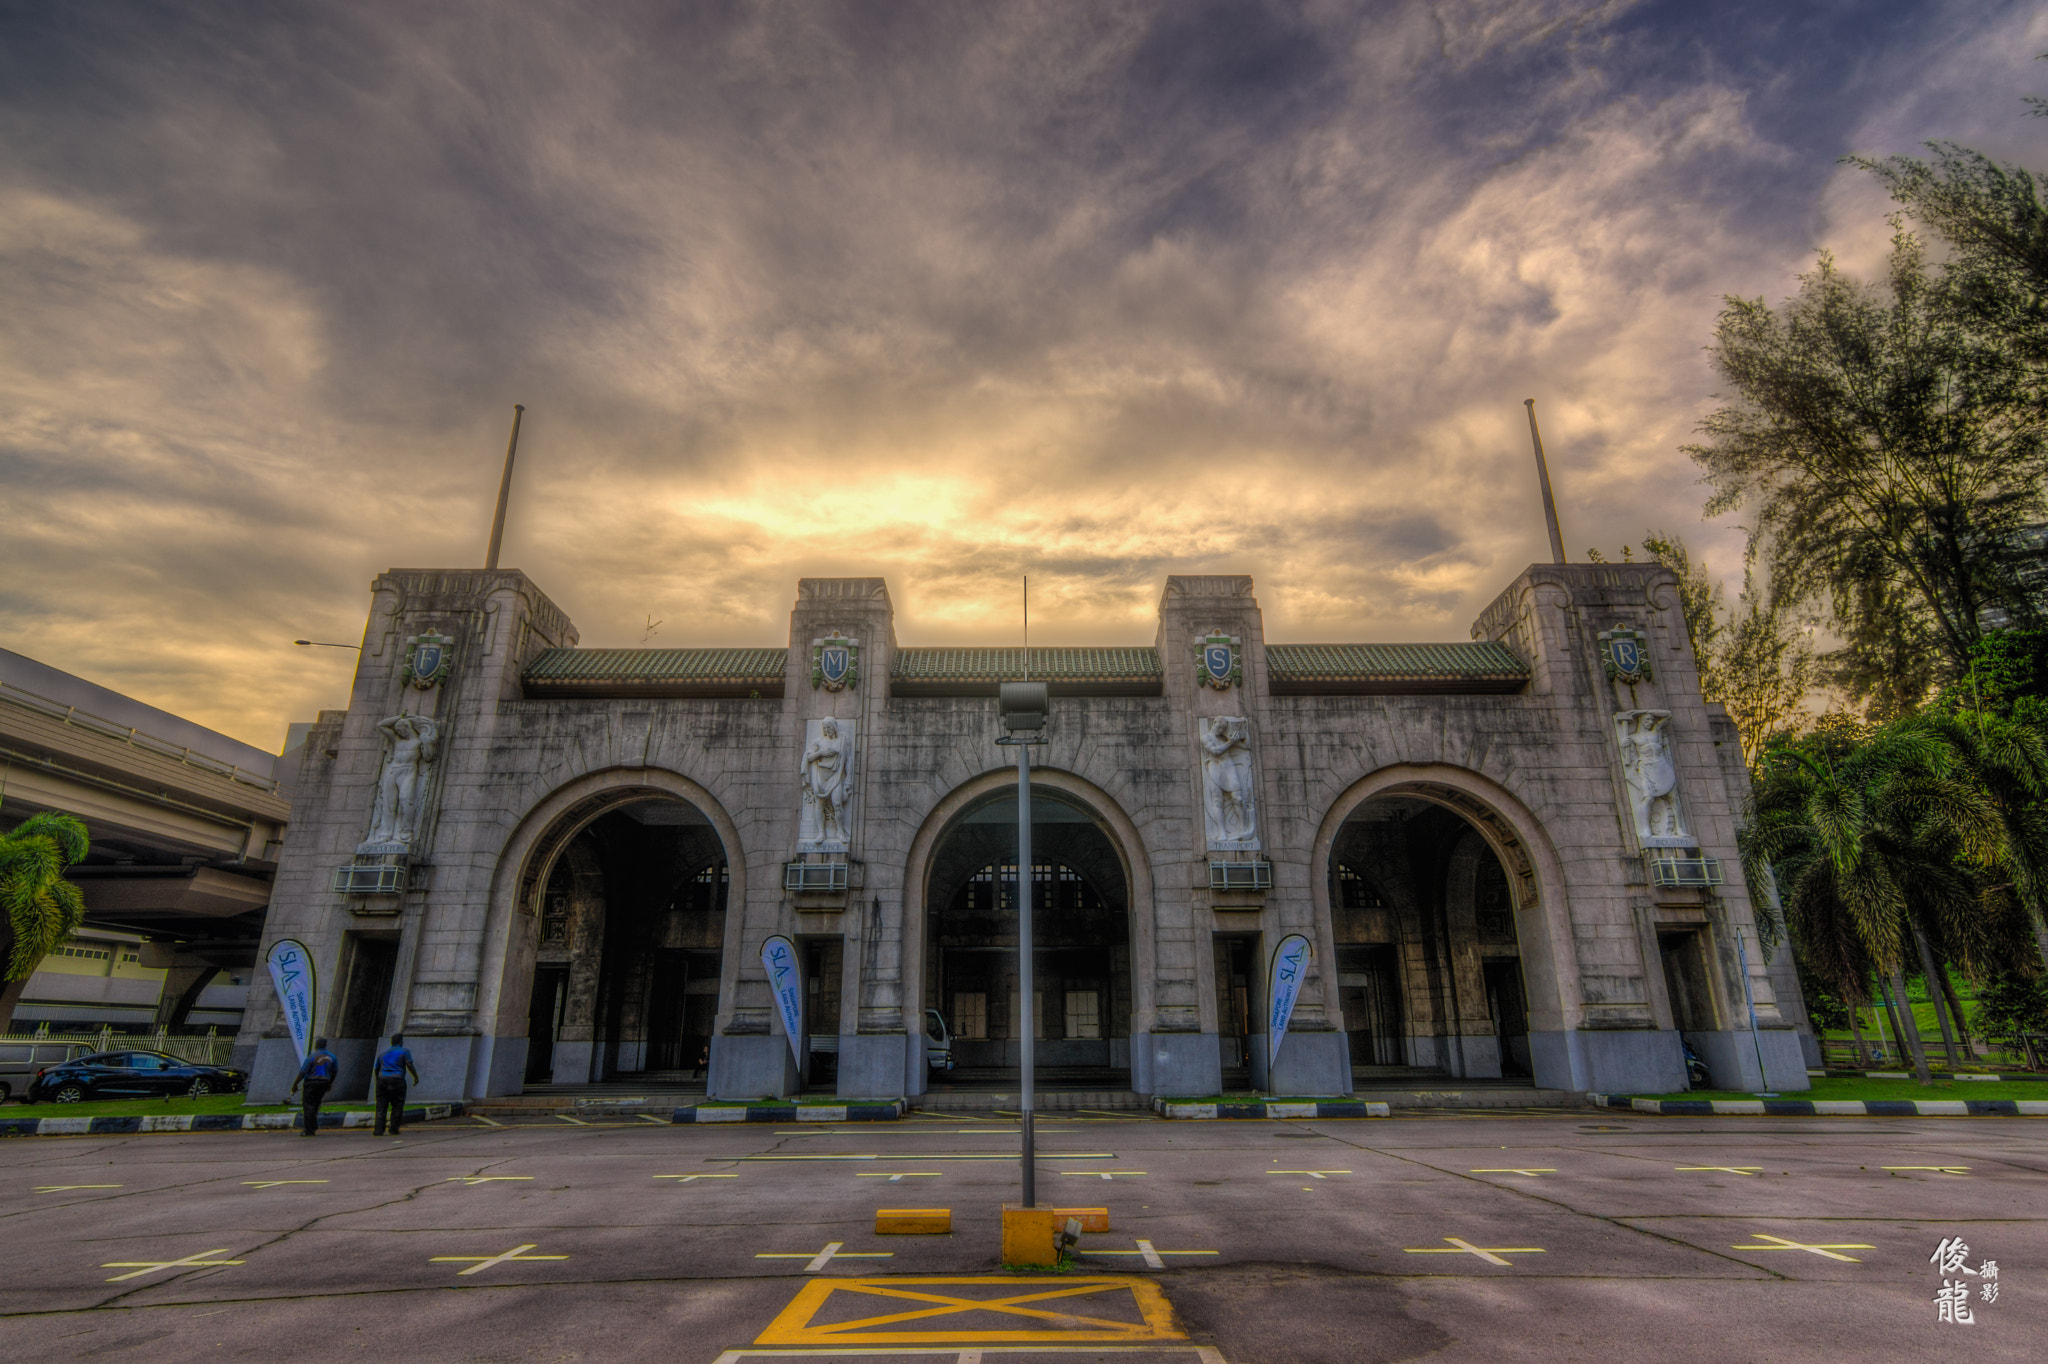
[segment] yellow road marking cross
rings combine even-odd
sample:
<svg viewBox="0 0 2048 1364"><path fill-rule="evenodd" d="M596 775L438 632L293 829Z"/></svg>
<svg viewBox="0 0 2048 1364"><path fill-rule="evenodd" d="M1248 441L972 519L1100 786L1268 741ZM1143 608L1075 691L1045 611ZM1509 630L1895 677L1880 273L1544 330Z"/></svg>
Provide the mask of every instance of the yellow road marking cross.
<svg viewBox="0 0 2048 1364"><path fill-rule="evenodd" d="M1187 1337L1175 1328L1170 1306L1156 1285L1138 1276L1098 1276L1055 1279L993 1276L980 1278L825 1279L806 1284L756 1341L755 1345L832 1345L836 1346L1180 1341ZM864 1317L844 1318L841 1313L873 1306L864 1297L922 1306ZM899 1329L913 1322L931 1323L926 1330ZM1062 1304L1086 1308L1086 1312L1060 1310Z"/></svg>
<svg viewBox="0 0 2048 1364"><path fill-rule="evenodd" d="M265 1189L288 1185L306 1185L325 1184L331 1181L323 1179L307 1179L305 1180L273 1180L241 1181L246 1186L258 1189Z"/></svg>
<svg viewBox="0 0 2048 1364"><path fill-rule="evenodd" d="M651 1176L657 1179L671 1179L686 1183L701 1179L728 1179L737 1178L736 1173L699 1173L695 1174L664 1174Z"/></svg>
<svg viewBox="0 0 2048 1364"><path fill-rule="evenodd" d="M191 1267L205 1267L244 1264L240 1259L217 1259L205 1258L226 1254L226 1247L199 1252L180 1259L158 1262L105 1262L100 1267L116 1267L132 1269L132 1273L111 1277L107 1282L118 1282L138 1277L161 1270Z"/></svg>
<svg viewBox="0 0 2048 1364"><path fill-rule="evenodd" d="M1117 1177L1134 1177L1145 1176L1147 1172L1141 1171L1096 1171L1062 1170L1057 1173L1066 1176L1099 1177L1106 1181L1112 1180Z"/></svg>
<svg viewBox="0 0 2048 1364"><path fill-rule="evenodd" d="M1215 1256L1221 1253L1215 1250L1158 1250L1150 1240L1138 1239L1134 1241L1136 1249L1130 1251L1086 1250L1081 1253L1091 1256L1110 1256L1114 1257L1135 1256L1141 1258L1149 1269L1162 1270L1167 1268L1163 1256Z"/></svg>
<svg viewBox="0 0 2048 1364"><path fill-rule="evenodd" d="M784 1253L757 1253L755 1258L808 1259L808 1263L802 1272L815 1273L822 1271L836 1258L893 1258L893 1252L846 1252L842 1250L844 1242L830 1242L818 1252Z"/></svg>
<svg viewBox="0 0 2048 1364"><path fill-rule="evenodd" d="M1767 1245L1734 1245L1732 1249L1753 1251L1776 1250L1800 1250L1842 1262L1861 1263L1859 1258L1838 1254L1837 1251L1849 1249L1876 1249L1874 1245L1855 1243L1827 1243L1805 1244L1768 1234L1756 1233L1757 1239L1775 1243Z"/></svg>
<svg viewBox="0 0 2048 1364"><path fill-rule="evenodd" d="M1458 1237L1445 1237L1451 1248L1407 1248L1405 1253L1416 1254L1471 1254L1491 1264L1506 1267L1511 1266L1512 1262L1500 1257L1511 1254L1523 1254L1546 1253L1543 1248L1523 1247L1506 1247L1484 1248L1475 1246Z"/></svg>
<svg viewBox="0 0 2048 1364"><path fill-rule="evenodd" d="M457 1272L459 1276L470 1276L509 1261L563 1261L571 1257L564 1255L535 1255L524 1253L536 1249L536 1243L527 1243L495 1256L432 1256L429 1263L452 1262L472 1262L471 1267Z"/></svg>
<svg viewBox="0 0 2048 1364"><path fill-rule="evenodd" d="M1556 1169L1552 1167L1532 1167L1528 1168L1510 1167L1473 1168L1470 1173L1512 1173L1529 1177L1539 1177L1544 1173L1555 1173Z"/></svg>
<svg viewBox="0 0 2048 1364"><path fill-rule="evenodd" d="M79 1190L104 1189L120 1188L125 1186L118 1184L81 1184L76 1185L38 1186L33 1191L40 1193Z"/></svg>
<svg viewBox="0 0 2048 1364"><path fill-rule="evenodd" d="M1672 1167L1675 1171L1690 1172L1723 1172L1752 1177L1764 1167L1758 1166L1737 1167L1719 1166L1699 1166L1695 1167Z"/></svg>
<svg viewBox="0 0 2048 1364"><path fill-rule="evenodd" d="M446 1182L461 1182L471 1186L487 1182L511 1182L530 1181L536 1177L528 1176L458 1176L449 1178Z"/></svg>
<svg viewBox="0 0 2048 1364"><path fill-rule="evenodd" d="M1269 1170L1264 1173L1272 1175L1304 1175L1323 1180L1330 1175L1349 1175L1354 1172L1347 1170L1333 1170Z"/></svg>
<svg viewBox="0 0 2048 1364"><path fill-rule="evenodd" d="M1887 1171L1924 1171L1935 1172L1952 1175L1965 1175L1971 1167L1963 1166L1931 1166L1909 1165L1907 1166L1886 1166L1880 1167Z"/></svg>

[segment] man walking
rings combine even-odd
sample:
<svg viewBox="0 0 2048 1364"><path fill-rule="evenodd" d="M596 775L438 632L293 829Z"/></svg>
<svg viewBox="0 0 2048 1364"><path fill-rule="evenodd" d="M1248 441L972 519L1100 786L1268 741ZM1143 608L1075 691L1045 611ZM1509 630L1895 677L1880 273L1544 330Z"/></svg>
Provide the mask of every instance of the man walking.
<svg viewBox="0 0 2048 1364"><path fill-rule="evenodd" d="M376 1110L374 1135L382 1136L385 1131L388 1110L390 1131L394 1137L399 1134L407 1090L407 1076L416 1084L419 1077L409 1050L404 1047L402 1033L391 1036L391 1046L376 1059L374 1074Z"/></svg>
<svg viewBox="0 0 2048 1364"><path fill-rule="evenodd" d="M328 1049L328 1038L316 1038L312 1049L304 1060L291 1088L292 1093L299 1094L303 1087L302 1110L302 1135L313 1138L318 1132L320 1108L338 1073L338 1060Z"/></svg>

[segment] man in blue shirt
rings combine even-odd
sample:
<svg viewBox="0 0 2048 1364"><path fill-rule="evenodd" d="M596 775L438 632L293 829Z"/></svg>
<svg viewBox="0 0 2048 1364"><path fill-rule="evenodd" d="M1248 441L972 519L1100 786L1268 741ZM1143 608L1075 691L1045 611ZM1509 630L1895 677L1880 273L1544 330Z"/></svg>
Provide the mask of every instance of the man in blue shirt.
<svg viewBox="0 0 2048 1364"><path fill-rule="evenodd" d="M382 1136L385 1131L388 1110L390 1131L394 1137L399 1134L407 1089L407 1077L417 1084L419 1077L409 1050L404 1047L402 1033L391 1036L391 1046L377 1058L374 1070L376 1110L374 1135Z"/></svg>
<svg viewBox="0 0 2048 1364"><path fill-rule="evenodd" d="M338 1060L328 1049L328 1038L316 1038L291 1088L293 1093L299 1093L303 1087L302 1112L302 1135L310 1138L318 1134L319 1110L338 1073Z"/></svg>

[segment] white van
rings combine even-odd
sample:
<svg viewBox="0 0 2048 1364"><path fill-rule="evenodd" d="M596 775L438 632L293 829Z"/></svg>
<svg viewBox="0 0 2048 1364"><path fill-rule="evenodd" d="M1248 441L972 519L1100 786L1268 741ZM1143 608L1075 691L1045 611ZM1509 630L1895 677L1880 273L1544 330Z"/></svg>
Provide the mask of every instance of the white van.
<svg viewBox="0 0 2048 1364"><path fill-rule="evenodd" d="M951 1049L952 1035L946 1021L937 1009L928 1008L926 1012L927 1060L929 1071L936 1073L950 1071L956 1067Z"/></svg>
<svg viewBox="0 0 2048 1364"><path fill-rule="evenodd" d="M93 1053L97 1049L89 1043L71 1042L34 1041L30 1042L0 1042L0 1103L18 1094L24 1094L38 1071Z"/></svg>

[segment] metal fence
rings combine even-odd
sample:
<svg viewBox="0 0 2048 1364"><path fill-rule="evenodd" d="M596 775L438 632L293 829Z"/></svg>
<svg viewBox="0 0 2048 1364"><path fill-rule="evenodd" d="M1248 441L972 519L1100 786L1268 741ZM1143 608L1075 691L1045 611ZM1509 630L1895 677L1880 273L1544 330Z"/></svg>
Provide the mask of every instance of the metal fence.
<svg viewBox="0 0 2048 1364"><path fill-rule="evenodd" d="M199 1064L224 1065L228 1063L235 1041L235 1033L221 1034L217 1028L209 1028L205 1035L172 1034L162 1030L144 1033L120 1032L108 1026L95 1031L65 1032L52 1031L47 1024L32 1033L14 1032L0 1036L0 1043L72 1043L84 1045L96 1052L114 1051L125 1048L159 1051Z"/></svg>
<svg viewBox="0 0 2048 1364"><path fill-rule="evenodd" d="M1923 1039L1923 1046L1930 1064L1953 1070L1981 1070L1989 1068L2015 1068L2038 1071L2048 1059L2048 1037L2025 1035L1980 1046L1949 1046L1939 1039ZM1825 1066L1830 1069L1868 1070L1872 1069L1897 1070L1911 1067L1911 1054L1902 1054L1890 1039L1868 1038L1860 1045L1853 1040L1828 1038L1819 1040Z"/></svg>

